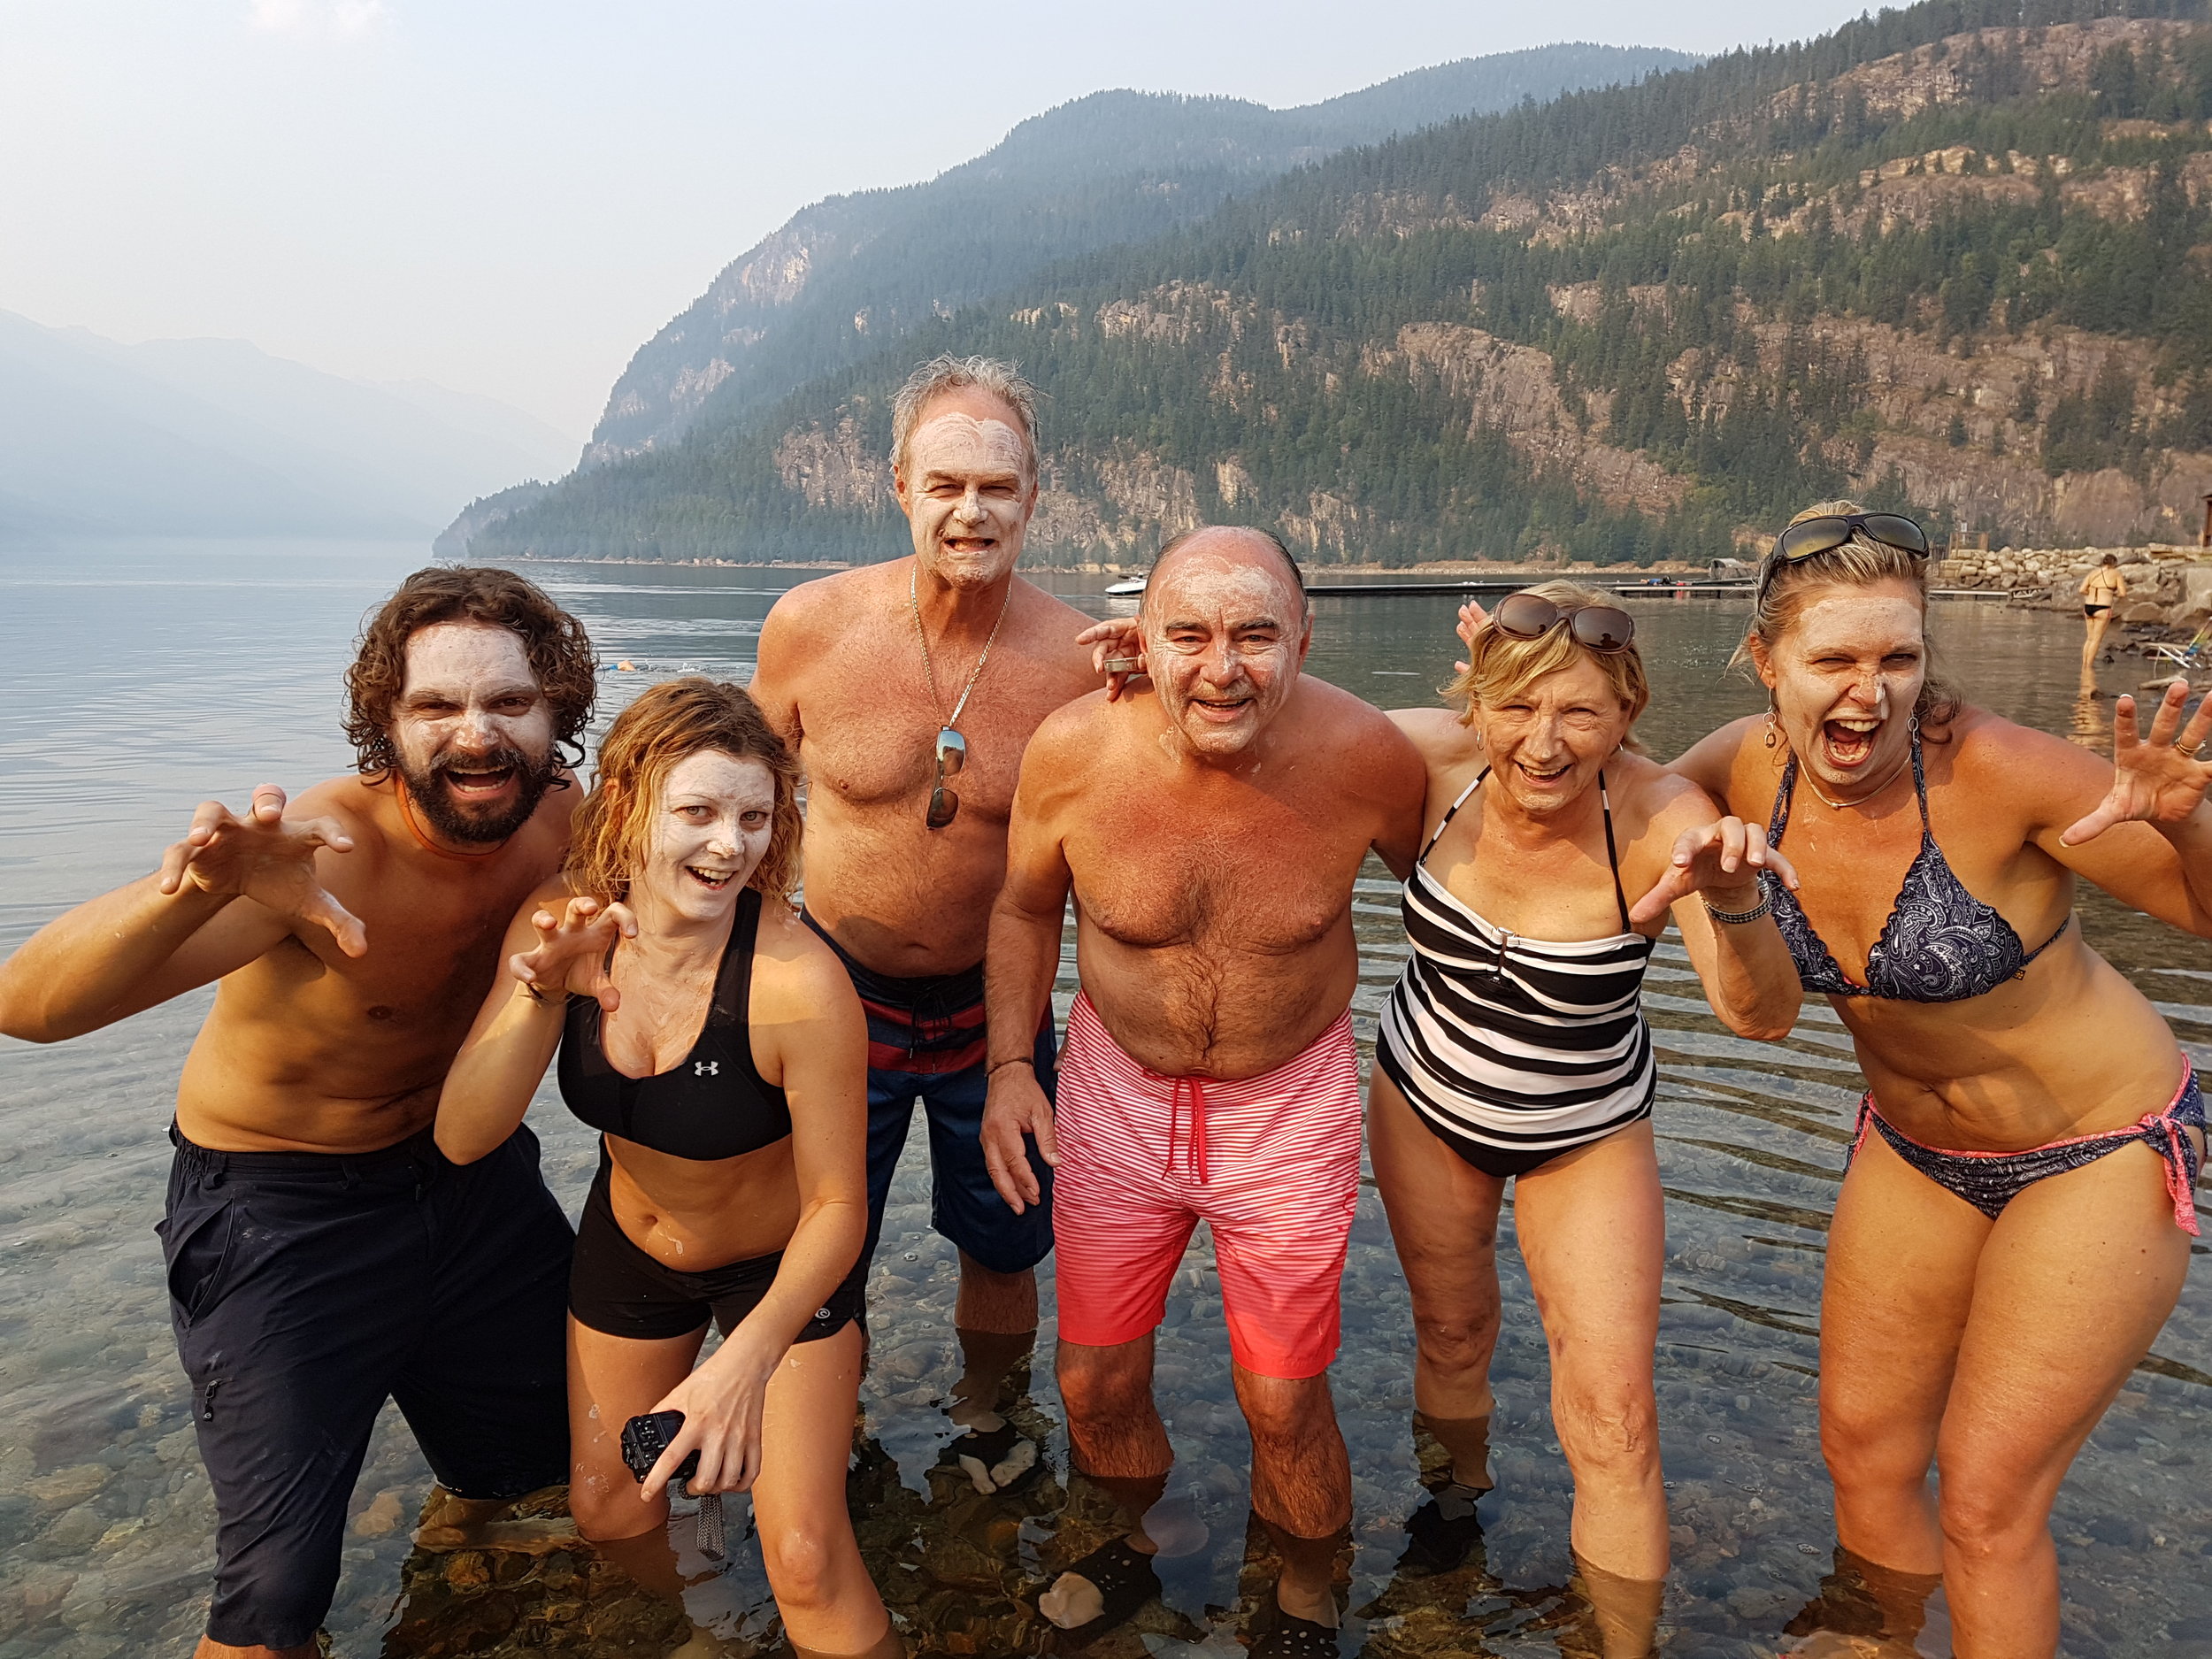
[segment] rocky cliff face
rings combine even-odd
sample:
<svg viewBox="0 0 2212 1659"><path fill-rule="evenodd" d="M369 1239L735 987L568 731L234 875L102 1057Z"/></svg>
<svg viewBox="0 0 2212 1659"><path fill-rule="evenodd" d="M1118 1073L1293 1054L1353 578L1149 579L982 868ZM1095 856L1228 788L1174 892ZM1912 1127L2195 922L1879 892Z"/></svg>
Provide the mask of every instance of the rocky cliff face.
<svg viewBox="0 0 2212 1659"><path fill-rule="evenodd" d="M1941 33L1973 0L1934 0L1805 46L1740 54L1647 86L1589 93L1348 153L1222 204L1168 238L1098 251L920 326L879 293L838 299L844 330L916 329L739 420L727 412L741 374L728 351L655 382L638 419L695 407L697 432L567 483L515 518L512 546L576 551L611 534L674 555L900 543L887 495L886 396L920 354L979 350L1020 361L1046 391L1043 504L1031 542L1047 558L1126 560L1192 524L1225 517L1266 524L1310 557L1407 563L1440 557L1705 558L1760 540L1806 501L1842 495L1925 517L1939 534L2047 548L2194 541L2212 480L2212 27L2200 0L2142 0L2170 17L2099 18L2100 0L2050 0L2078 20ZM726 344L774 309L820 303L833 271L856 268L826 208L821 226L795 226L718 279L698 325Z"/></svg>

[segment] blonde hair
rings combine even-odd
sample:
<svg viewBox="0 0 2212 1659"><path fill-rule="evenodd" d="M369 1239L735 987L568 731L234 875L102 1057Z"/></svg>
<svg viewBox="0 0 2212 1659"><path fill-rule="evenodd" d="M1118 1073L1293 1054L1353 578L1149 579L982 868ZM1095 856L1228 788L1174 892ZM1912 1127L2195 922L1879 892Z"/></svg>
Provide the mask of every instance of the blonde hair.
<svg viewBox="0 0 2212 1659"><path fill-rule="evenodd" d="M1447 697L1467 700L1462 723L1471 723L1476 705L1494 706L1526 690L1542 678L1584 660L1599 668L1627 711L1631 727L1648 705L1651 695L1640 657L1632 641L1621 652L1594 652L1575 639L1570 627L1555 626L1535 639L1524 639L1498 629L1494 621L1485 624L1470 648L1469 667L1441 689ZM1525 589L1568 612L1594 605L1616 606L1615 598L1570 581L1555 580ZM1641 753L1632 732L1622 746Z"/></svg>
<svg viewBox="0 0 2212 1659"><path fill-rule="evenodd" d="M651 686L616 718L601 743L592 790L579 808L564 873L573 890L610 902L627 898L635 871L651 853L653 820L668 772L694 753L716 752L761 761L772 775L775 798L769 847L746 884L787 902L798 881L803 825L797 803L798 763L747 692L734 685L688 675Z"/></svg>
<svg viewBox="0 0 2212 1659"><path fill-rule="evenodd" d="M1777 546L1762 559L1755 588L1755 606L1745 640L1731 658L1732 666L1752 664L1748 641L1755 637L1770 654L1797 622L1813 591L1823 586L1871 587L1886 581L1902 581L1914 591L1924 617L1924 681L1913 711L1924 726L1948 725L1963 703L1962 695L1937 670L1933 643L1925 628L1930 561L1873 539L1860 526L1854 526L1848 541L1832 549L1793 562L1781 562ZM1795 515L1786 528L1821 517L1846 517L1867 511L1854 501L1836 500L1814 504Z"/></svg>
<svg viewBox="0 0 2212 1659"><path fill-rule="evenodd" d="M893 440L890 457L895 469L903 474L910 440L927 403L944 392L972 388L999 398L1016 413L1027 451L1027 470L1032 480L1038 474L1036 390L1010 363L981 356L962 357L944 353L918 366L895 395L893 405Z"/></svg>

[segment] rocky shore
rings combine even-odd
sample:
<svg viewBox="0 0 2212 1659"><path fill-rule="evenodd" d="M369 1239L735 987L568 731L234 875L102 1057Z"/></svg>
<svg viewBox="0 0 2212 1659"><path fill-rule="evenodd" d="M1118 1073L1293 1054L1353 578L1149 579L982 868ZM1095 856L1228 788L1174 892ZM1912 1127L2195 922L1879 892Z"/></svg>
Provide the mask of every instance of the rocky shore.
<svg viewBox="0 0 2212 1659"><path fill-rule="evenodd" d="M2116 557L2129 591L2115 611L2116 622L2149 629L2195 631L2212 618L2212 549L2156 544L2135 547L2047 549L1955 549L1936 566L1935 585L1939 588L2007 590L2017 603L2072 612L2080 606L2079 583L2108 553Z"/></svg>

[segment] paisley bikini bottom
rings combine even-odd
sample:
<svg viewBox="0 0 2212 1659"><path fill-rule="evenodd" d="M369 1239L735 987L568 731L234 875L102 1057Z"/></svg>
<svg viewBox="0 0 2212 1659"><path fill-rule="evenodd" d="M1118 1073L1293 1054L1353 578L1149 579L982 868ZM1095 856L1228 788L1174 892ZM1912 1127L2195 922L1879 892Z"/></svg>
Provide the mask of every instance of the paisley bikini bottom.
<svg viewBox="0 0 2212 1659"><path fill-rule="evenodd" d="M2080 1168L2128 1144L2142 1141L2162 1159L2176 1224L2193 1237L2200 1233L2193 1197L2200 1170L2200 1154L2187 1130L2207 1132L2206 1107L2193 1069L2189 1069L2170 1105L2125 1128L2064 1139L2018 1152L1961 1151L1931 1148L1903 1134L1881 1117L1870 1093L1862 1099L1847 1167L1870 1128L1878 1132L1900 1159L1995 1220L2009 1201L2036 1181Z"/></svg>

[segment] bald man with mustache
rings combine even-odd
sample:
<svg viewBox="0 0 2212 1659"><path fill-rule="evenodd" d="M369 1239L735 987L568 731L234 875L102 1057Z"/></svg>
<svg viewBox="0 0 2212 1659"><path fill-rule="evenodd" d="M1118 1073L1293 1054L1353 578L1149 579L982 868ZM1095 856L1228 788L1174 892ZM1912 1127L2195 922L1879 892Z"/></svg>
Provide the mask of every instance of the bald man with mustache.
<svg viewBox="0 0 2212 1659"><path fill-rule="evenodd" d="M1118 1502L1132 1530L1071 1567L1040 1605L1063 1628L1103 1630L1158 1589L1146 1518L1161 1499L1173 1454L1151 1393L1152 1348L1168 1285L1199 1219L1213 1234L1238 1399L1253 1437L1253 1506L1284 1559L1277 1617L1254 1654L1333 1651L1333 1562L1350 1516L1349 1468L1325 1377L1339 1342L1339 1288L1357 1194L1362 1116L1349 1007L1359 966L1350 914L1355 879L1370 849L1402 876L1417 849L1425 778L1418 754L1380 710L1301 672L1311 642L1311 616L1295 563L1262 532L1215 526L1175 539L1156 562L1139 618L1149 689L1087 695L1045 720L1025 757L1010 827L1008 873L992 922L986 979L993 1042L984 1145L997 1190L1018 1214L1041 1198L1023 1149L1028 1135L1055 1164L1060 1381L1077 1467ZM1070 1015L1055 1116L1012 1033L1033 1028L1051 991L1064 898L1077 899L1081 992Z"/></svg>

